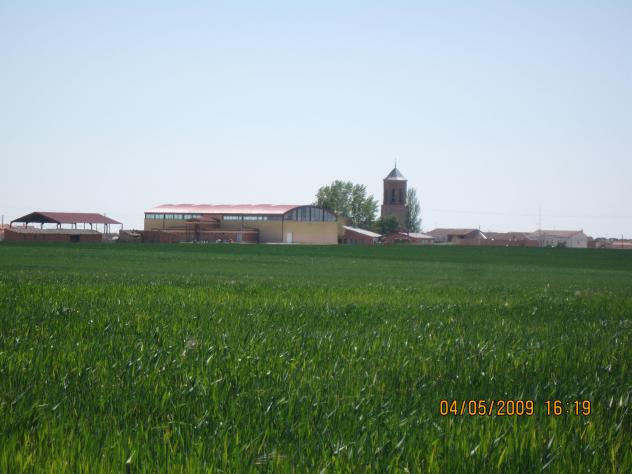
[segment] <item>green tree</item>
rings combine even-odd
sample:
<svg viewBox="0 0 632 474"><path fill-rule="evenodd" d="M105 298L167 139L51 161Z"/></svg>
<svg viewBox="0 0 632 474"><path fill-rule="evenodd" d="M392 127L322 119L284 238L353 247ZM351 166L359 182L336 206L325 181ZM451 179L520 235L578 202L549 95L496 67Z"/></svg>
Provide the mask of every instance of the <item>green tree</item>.
<svg viewBox="0 0 632 474"><path fill-rule="evenodd" d="M417 195L416 189L411 187L407 191L406 206L407 204L407 218L406 227L409 232L420 232L421 227L420 204Z"/></svg>
<svg viewBox="0 0 632 474"><path fill-rule="evenodd" d="M376 232L385 235L390 234L396 232L400 229L400 224L396 216L392 215L387 216L378 218L375 224L374 228Z"/></svg>
<svg viewBox="0 0 632 474"><path fill-rule="evenodd" d="M377 210L378 204L372 195L367 196L365 185L354 184L348 181L336 180L329 185L321 187L317 192L315 205L325 208L343 217L351 220L351 224L356 227L369 227L373 224Z"/></svg>

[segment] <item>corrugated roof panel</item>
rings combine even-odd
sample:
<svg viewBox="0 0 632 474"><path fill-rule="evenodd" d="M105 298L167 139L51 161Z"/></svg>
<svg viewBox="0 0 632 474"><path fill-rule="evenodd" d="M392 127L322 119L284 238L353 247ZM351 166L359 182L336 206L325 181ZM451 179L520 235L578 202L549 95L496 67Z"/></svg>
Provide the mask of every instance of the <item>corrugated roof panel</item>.
<svg viewBox="0 0 632 474"><path fill-rule="evenodd" d="M122 223L98 213L79 213L57 212L47 212L37 211L21 217L12 221L13 222L53 223L64 224L86 223L91 224L120 224Z"/></svg>
<svg viewBox="0 0 632 474"><path fill-rule="evenodd" d="M412 232L408 233L402 233L402 235L407 235L413 238L422 239L433 239L433 236L422 233L419 233Z"/></svg>
<svg viewBox="0 0 632 474"><path fill-rule="evenodd" d="M359 228L357 228L349 226L343 226L345 230L347 230L373 238L377 238L381 237L381 235L377 233L367 230Z"/></svg>
<svg viewBox="0 0 632 474"><path fill-rule="evenodd" d="M303 207L306 205L286 205L264 204L243 204L233 205L221 204L217 205L207 204L164 204L145 211L147 213L172 213L195 214L229 214L258 215L282 215L296 208Z"/></svg>

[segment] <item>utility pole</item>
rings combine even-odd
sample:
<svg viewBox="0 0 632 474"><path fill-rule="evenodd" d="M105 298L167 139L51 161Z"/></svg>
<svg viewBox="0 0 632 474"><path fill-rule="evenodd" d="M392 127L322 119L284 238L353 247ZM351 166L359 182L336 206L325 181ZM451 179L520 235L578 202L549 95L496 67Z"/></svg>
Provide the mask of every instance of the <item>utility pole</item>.
<svg viewBox="0 0 632 474"><path fill-rule="evenodd" d="M542 231L541 214L541 206L539 206L538 213L538 219L539 245L541 247L543 247Z"/></svg>

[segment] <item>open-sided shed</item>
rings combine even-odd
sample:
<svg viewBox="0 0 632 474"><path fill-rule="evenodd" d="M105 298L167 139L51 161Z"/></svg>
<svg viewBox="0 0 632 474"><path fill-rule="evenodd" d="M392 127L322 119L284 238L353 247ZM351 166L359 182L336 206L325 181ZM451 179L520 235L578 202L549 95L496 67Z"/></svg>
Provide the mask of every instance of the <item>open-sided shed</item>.
<svg viewBox="0 0 632 474"><path fill-rule="evenodd" d="M90 230L98 230L98 226L102 224L104 233L110 233L110 225L122 225L122 223L101 214L95 213L79 213L57 212L46 212L36 211L11 221L11 227L15 223L24 223L26 227L32 224L40 224L40 228L44 228L44 224L54 224L59 230L64 225L69 225L76 230L79 224L83 224L83 228L86 229L86 225L89 225Z"/></svg>

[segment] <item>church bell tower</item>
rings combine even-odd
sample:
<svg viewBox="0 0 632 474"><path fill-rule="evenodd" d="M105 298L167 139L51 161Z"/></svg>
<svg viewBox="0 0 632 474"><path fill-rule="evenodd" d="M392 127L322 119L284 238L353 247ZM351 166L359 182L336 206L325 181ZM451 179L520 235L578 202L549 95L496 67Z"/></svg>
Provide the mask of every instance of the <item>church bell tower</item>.
<svg viewBox="0 0 632 474"><path fill-rule="evenodd" d="M395 166L383 181L383 186L384 192L383 199L383 203L381 207L381 214L382 218L393 215L398 219L401 228L407 227L407 207L406 203L407 195L407 180L397 168L396 163Z"/></svg>

